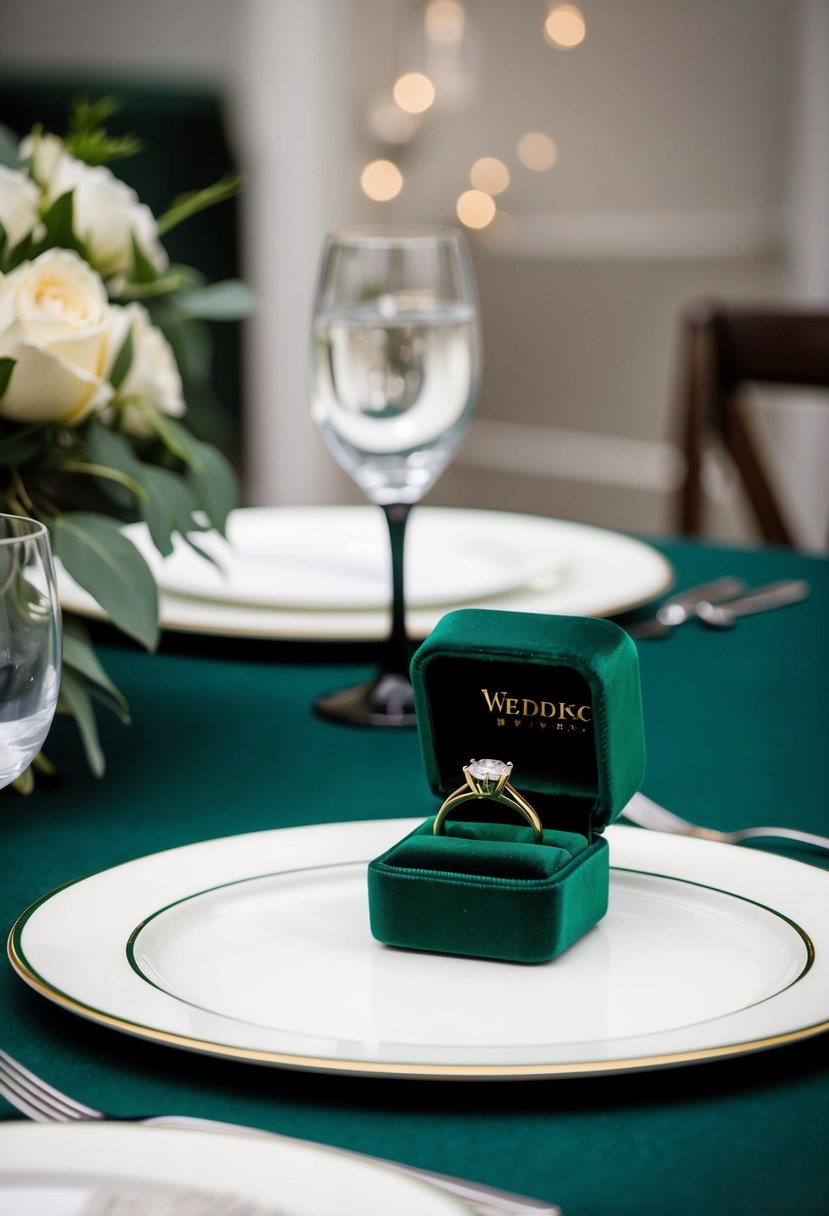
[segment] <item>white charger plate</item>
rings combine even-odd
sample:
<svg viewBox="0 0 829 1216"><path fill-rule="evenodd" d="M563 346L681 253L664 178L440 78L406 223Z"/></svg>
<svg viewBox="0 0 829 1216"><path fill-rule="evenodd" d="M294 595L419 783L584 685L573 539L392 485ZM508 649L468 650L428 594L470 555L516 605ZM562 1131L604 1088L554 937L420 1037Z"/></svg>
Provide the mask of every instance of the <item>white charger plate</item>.
<svg viewBox="0 0 829 1216"><path fill-rule="evenodd" d="M385 609L390 604L391 564L388 530L379 508L364 506L238 509L228 517L227 541L214 531L193 538L219 565L204 561L178 536L173 554L165 559L157 552L144 525L133 525L125 530L146 558L161 589L179 596L261 607L334 610ZM544 518L489 511L419 508L412 513L406 540L406 596L411 608L438 606L496 596L541 578L551 585L566 563Z"/></svg>
<svg viewBox="0 0 829 1216"><path fill-rule="evenodd" d="M456 533L475 548L485 566L489 531L498 538L492 577L500 581L501 592L476 599L467 592L465 598L427 606L408 593L407 627L413 639L427 636L445 611L467 604L486 608L565 615L606 616L633 609L662 595L674 582L674 571L665 557L651 546L626 535L589 525L518 514L418 507L412 516L412 549L417 563L417 519L422 515L427 538L432 530L431 519L440 520L441 552L445 555L457 551ZM159 621L164 629L230 637L312 640L378 640L388 635L389 608L266 606L182 594L161 588ZM374 518L374 526L383 527L378 507L262 508L261 521L272 520L277 531L288 518L299 535L317 536L336 535L342 518ZM101 618L105 615L96 601L58 566L58 582L62 607L86 617ZM524 545L528 536L541 555L537 564ZM329 553L334 569L342 567L342 554ZM503 554L512 548L518 556L504 565ZM475 594L482 590L485 582L478 573ZM309 598L296 584L295 598ZM389 542L381 536L384 554ZM525 577L529 580L517 586L516 580Z"/></svg>
<svg viewBox="0 0 829 1216"><path fill-rule="evenodd" d="M471 1211L465 1204L428 1184L383 1165L314 1144L255 1135L114 1123L45 1125L12 1122L0 1125L0 1216L81 1216L95 1200L95 1211L173 1212L176 1191L194 1197L182 1211L196 1211L195 1192L217 1199L231 1195L239 1202L257 1203L257 1210L280 1216L434 1216L460 1216ZM102 1193L119 1197L124 1206L103 1207Z"/></svg>
<svg viewBox="0 0 829 1216"><path fill-rule="evenodd" d="M515 1078L617 1072L709 1059L771 1047L829 1028L829 874L802 863L736 847L614 826L608 830L612 862L610 910L604 920L557 960L540 967L387 949L372 939L368 922L365 864L413 828L417 820L383 820L280 829L193 844L126 863L47 894L20 917L8 941L15 970L38 992L86 1018L138 1036L215 1055L318 1071L418 1077Z"/></svg>

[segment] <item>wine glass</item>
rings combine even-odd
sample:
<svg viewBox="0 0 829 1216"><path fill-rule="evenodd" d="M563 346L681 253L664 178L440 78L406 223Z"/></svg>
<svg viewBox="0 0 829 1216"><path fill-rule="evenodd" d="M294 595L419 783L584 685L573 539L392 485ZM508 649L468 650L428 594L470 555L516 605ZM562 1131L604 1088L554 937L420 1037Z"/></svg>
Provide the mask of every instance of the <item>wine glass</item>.
<svg viewBox="0 0 829 1216"><path fill-rule="evenodd" d="M35 520L0 513L0 788L7 786L23 773L40 749L50 728L58 699L61 661L61 618L48 533L45 527Z"/></svg>
<svg viewBox="0 0 829 1216"><path fill-rule="evenodd" d="M415 723L409 671L410 647L405 628L404 537L409 510L431 487L451 459L470 420L481 379L481 346L475 281L463 234L453 229L377 227L347 230L329 234L324 245L313 315L311 413L334 457L385 515L390 533L392 565L392 619L382 669L366 684L321 696L313 704L322 717L353 723L397 726Z"/></svg>

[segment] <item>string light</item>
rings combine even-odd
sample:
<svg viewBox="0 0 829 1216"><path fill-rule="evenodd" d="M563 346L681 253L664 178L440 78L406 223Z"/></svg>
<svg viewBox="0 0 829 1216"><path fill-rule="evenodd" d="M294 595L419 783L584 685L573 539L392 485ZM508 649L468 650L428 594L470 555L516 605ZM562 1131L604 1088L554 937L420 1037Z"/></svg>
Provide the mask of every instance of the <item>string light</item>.
<svg viewBox="0 0 829 1216"><path fill-rule="evenodd" d="M479 190L473 189L462 193L456 202L456 213L460 221L467 227L474 229L482 229L492 222L496 213L496 205L490 195Z"/></svg>
<svg viewBox="0 0 829 1216"><path fill-rule="evenodd" d="M462 4L457 0L431 0L425 11L425 25L426 33L430 40L439 44L454 44L460 42L463 38L465 22L465 13Z"/></svg>
<svg viewBox="0 0 829 1216"><path fill-rule="evenodd" d="M556 162L558 155L556 144L549 135L541 132L528 132L521 137L517 146L517 154L522 163L528 168L536 172L540 172L550 169Z"/></svg>
<svg viewBox="0 0 829 1216"><path fill-rule="evenodd" d="M567 50L574 48L583 42L586 35L586 24L583 14L577 6L570 4L562 4L551 9L545 21L544 32L546 40L557 48Z"/></svg>
<svg viewBox="0 0 829 1216"><path fill-rule="evenodd" d="M409 72L400 76L394 86L393 92L394 100L401 109L412 114L419 114L428 110L433 103L435 98L434 86L427 76L418 72Z"/></svg>
<svg viewBox="0 0 829 1216"><path fill-rule="evenodd" d="M367 111L366 120L374 134L388 143L404 143L415 133L418 118L432 106L436 97L434 84L423 72L410 71L398 76L390 96L376 96ZM469 173L472 188L462 193L456 201L456 214L461 223L472 229L486 229L500 213L493 198L507 189L510 183L510 172L504 161L485 155L474 162ZM460 0L429 0L424 13L425 36L435 44L453 44L463 40L466 12ZM544 25L544 36L552 46L567 50L580 45L586 37L586 23L582 12L575 4L563 3L550 7ZM386 202L396 198L403 188L403 174L394 162L385 159L373 161L363 167L360 182L363 192L374 201ZM535 172L547 171L556 163L558 152L554 140L542 131L524 133L517 145L518 158L525 167Z"/></svg>
<svg viewBox="0 0 829 1216"><path fill-rule="evenodd" d="M503 192L508 187L510 180L510 174L506 165L498 159L493 157L484 157L477 160L472 166L470 172L470 181L476 189L490 195L497 195Z"/></svg>
<svg viewBox="0 0 829 1216"><path fill-rule="evenodd" d="M398 167L392 161L381 159L369 163L362 170L360 184L363 191L370 199L380 202L386 202L391 200L399 194L403 186L403 176Z"/></svg>

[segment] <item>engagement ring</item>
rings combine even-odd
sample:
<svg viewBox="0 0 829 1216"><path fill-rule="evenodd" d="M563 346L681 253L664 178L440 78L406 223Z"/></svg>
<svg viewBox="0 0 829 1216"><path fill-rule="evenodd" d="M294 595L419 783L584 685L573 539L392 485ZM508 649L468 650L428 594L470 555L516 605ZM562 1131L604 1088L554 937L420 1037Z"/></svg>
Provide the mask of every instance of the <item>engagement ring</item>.
<svg viewBox="0 0 829 1216"><path fill-rule="evenodd" d="M543 841L543 826L537 813L525 798L509 784L513 766L511 762L490 759L472 760L463 768L465 783L448 796L439 809L434 821L433 830L435 835L443 834L444 823L451 810L465 802L475 799L486 799L500 803L517 811L533 829L536 844Z"/></svg>

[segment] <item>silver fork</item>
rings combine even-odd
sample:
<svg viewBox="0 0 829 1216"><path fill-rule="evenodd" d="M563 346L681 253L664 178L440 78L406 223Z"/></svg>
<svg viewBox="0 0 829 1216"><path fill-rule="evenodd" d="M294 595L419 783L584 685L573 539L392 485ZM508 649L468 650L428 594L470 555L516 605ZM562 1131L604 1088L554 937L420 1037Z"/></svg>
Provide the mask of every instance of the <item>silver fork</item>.
<svg viewBox="0 0 829 1216"><path fill-rule="evenodd" d="M701 838L717 842L737 844L752 840L771 839L784 840L797 845L805 846L824 851L829 851L829 838L799 830L772 826L755 826L728 832L700 826L681 818L638 792L621 812L624 818L641 827L668 833Z"/></svg>
<svg viewBox="0 0 829 1216"><path fill-rule="evenodd" d="M16 1109L34 1121L63 1123L113 1120L117 1117L82 1103L51 1086L22 1065L5 1051L0 1050L0 1094ZM428 1182L467 1201L480 1216L540 1216L561 1216L560 1208L545 1202L466 1180L347 1150L336 1150L348 1155L375 1162ZM229 1132L244 1135L270 1136L287 1142L293 1138L259 1129L188 1116L163 1115L144 1117L133 1117L122 1121L165 1127L174 1127Z"/></svg>
<svg viewBox="0 0 829 1216"><path fill-rule="evenodd" d="M89 1204L84 1210L85 1216L136 1216L148 1210L147 1203L152 1200L152 1210L162 1216L278 1216L277 1211L227 1193L218 1194L178 1188L133 1194L120 1188L111 1191L103 1186L92 1195ZM14 1107L36 1122L81 1122L104 1119L104 1114L68 1097L41 1080L0 1049L0 1093Z"/></svg>

